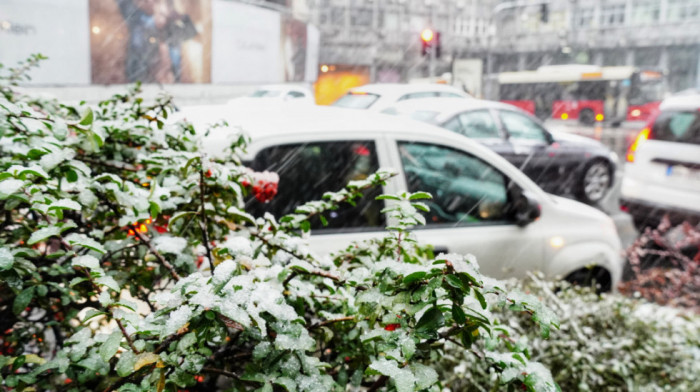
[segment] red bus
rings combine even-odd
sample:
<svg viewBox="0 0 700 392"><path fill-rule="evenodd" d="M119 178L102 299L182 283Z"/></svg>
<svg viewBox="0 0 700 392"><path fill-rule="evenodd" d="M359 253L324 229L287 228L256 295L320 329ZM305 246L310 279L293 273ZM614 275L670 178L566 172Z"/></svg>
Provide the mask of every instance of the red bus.
<svg viewBox="0 0 700 392"><path fill-rule="evenodd" d="M557 65L540 67L537 71L507 72L498 74L498 100L517 106L543 119L576 120L586 125L590 125L607 119L612 122L633 121L646 121L657 110L665 92L663 74L657 71L645 70L627 66L611 67L603 67L584 65Z"/></svg>

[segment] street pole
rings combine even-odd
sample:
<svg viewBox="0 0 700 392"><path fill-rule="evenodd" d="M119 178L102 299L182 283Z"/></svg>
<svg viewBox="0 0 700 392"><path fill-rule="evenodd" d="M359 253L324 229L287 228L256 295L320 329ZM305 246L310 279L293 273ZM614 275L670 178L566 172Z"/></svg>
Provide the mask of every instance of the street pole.
<svg viewBox="0 0 700 392"><path fill-rule="evenodd" d="M433 45L430 46L429 51L429 77L434 77L435 75L436 55L436 48L434 43L433 41Z"/></svg>
<svg viewBox="0 0 700 392"><path fill-rule="evenodd" d="M429 77L435 77L436 49L436 43L437 35L435 26L436 26L435 4L431 2L430 7L430 25L434 35L429 48Z"/></svg>

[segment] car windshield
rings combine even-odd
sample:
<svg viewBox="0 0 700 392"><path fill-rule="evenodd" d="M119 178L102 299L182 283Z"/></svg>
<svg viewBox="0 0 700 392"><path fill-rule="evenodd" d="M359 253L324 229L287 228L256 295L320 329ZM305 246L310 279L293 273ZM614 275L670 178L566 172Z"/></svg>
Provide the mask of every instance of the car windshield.
<svg viewBox="0 0 700 392"><path fill-rule="evenodd" d="M336 101L333 105L338 107L356 109L366 109L373 105L378 99L379 95L367 93L348 93Z"/></svg>

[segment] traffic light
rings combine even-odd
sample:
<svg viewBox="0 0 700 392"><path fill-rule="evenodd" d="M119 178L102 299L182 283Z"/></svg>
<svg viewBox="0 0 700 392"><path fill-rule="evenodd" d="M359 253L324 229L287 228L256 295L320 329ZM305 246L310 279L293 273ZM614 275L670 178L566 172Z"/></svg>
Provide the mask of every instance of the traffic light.
<svg viewBox="0 0 700 392"><path fill-rule="evenodd" d="M429 54L431 50L435 50L435 57L438 58L440 57L441 48L440 41L440 33L434 31L430 29L426 29L421 32L420 39L421 37L421 53L423 57Z"/></svg>

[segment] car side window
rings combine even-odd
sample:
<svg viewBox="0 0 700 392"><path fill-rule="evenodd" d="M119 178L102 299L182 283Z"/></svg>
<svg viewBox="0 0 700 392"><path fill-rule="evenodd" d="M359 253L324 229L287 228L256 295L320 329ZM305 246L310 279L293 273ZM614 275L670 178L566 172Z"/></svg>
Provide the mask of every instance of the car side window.
<svg viewBox="0 0 700 392"><path fill-rule="evenodd" d="M462 98L462 96L458 94L449 92L439 92L438 95L440 97L458 98Z"/></svg>
<svg viewBox="0 0 700 392"><path fill-rule="evenodd" d="M532 119L525 115L514 111L500 110L499 113L500 118L506 130L513 139L529 140L546 142L548 141L544 129Z"/></svg>
<svg viewBox="0 0 700 392"><path fill-rule="evenodd" d="M255 216L261 216L267 211L278 217L292 213L300 205L308 201L321 200L325 192L336 192L345 187L349 181L365 179L379 168L375 145L372 141L335 141L280 145L260 150L251 164L251 168L256 171L273 171L279 174L278 193L269 203L261 203L252 197L245 202L251 207ZM355 207L345 203L338 209L324 214L327 221L327 227L317 217L312 219L311 229L367 229L383 227L385 222L384 216L381 212L384 206L383 202L374 199L383 191L379 188L366 190L363 197L358 200Z"/></svg>
<svg viewBox="0 0 700 392"><path fill-rule="evenodd" d="M468 137L477 139L482 138L500 138L500 135L492 114L487 110L478 110L476 111L465 112L458 115L459 120L462 124L463 134Z"/></svg>
<svg viewBox="0 0 700 392"><path fill-rule="evenodd" d="M399 142L399 150L409 192L425 191L432 194L433 198L426 203L430 208L430 212L424 214L428 224L470 225L487 222L496 223L506 223L511 221L507 178L494 167L478 158L461 151L449 147L431 144L404 142Z"/></svg>

